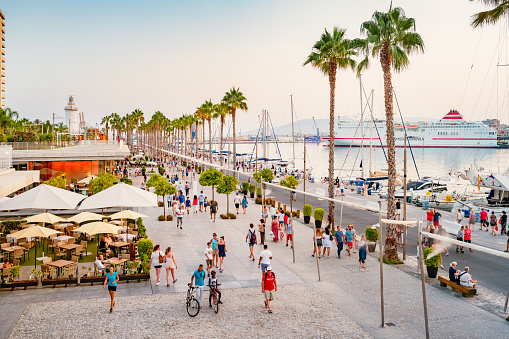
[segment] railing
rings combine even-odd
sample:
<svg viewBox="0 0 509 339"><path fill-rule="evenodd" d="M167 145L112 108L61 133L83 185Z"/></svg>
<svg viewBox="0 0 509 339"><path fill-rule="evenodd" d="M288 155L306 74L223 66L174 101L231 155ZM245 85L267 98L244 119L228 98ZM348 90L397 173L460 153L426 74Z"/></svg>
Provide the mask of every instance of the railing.
<svg viewBox="0 0 509 339"><path fill-rule="evenodd" d="M33 150L50 149L64 147L74 146L78 145L78 141L62 141L58 146L56 142L48 141L43 141L39 142L1 142L0 145L11 145L13 150Z"/></svg>

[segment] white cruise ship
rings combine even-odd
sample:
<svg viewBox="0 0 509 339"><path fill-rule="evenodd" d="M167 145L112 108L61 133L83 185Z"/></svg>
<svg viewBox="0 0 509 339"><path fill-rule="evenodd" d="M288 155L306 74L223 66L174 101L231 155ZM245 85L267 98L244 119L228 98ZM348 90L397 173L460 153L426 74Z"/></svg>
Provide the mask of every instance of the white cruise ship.
<svg viewBox="0 0 509 339"><path fill-rule="evenodd" d="M441 119L436 122L405 123L406 131L408 138L408 144L412 147L424 148L428 147L433 148L497 148L497 130L479 122L466 122L458 111L452 110ZM371 142L374 147L384 147L387 145L386 140L386 124L385 120L364 120L362 127L359 121L351 120L341 120L338 123L335 133L335 138L334 143L336 147L362 146L369 146ZM395 124L395 135L396 147L403 147L405 131L402 124ZM328 137L323 139L327 140L326 146L328 146Z"/></svg>

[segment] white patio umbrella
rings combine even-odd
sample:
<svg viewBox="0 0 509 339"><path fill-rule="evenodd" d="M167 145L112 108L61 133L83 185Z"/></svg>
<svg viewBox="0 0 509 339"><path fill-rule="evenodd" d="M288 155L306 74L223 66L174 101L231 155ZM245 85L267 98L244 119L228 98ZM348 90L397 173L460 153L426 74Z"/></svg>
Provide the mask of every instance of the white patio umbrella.
<svg viewBox="0 0 509 339"><path fill-rule="evenodd" d="M77 180L77 184L84 184L88 185L92 179L98 178L96 177L98 176L91 175L87 177L78 181Z"/></svg>
<svg viewBox="0 0 509 339"><path fill-rule="evenodd" d="M62 233L62 232L48 228L40 226L35 225L30 227L11 234L11 236L16 237L16 239L27 238L46 238L54 234ZM37 251L37 246L36 244L34 254L34 268L37 264Z"/></svg>
<svg viewBox="0 0 509 339"><path fill-rule="evenodd" d="M123 210L123 211L115 213L109 216L112 220L119 219L132 219L134 220L140 218L147 217L149 217L145 215L131 210Z"/></svg>
<svg viewBox="0 0 509 339"><path fill-rule="evenodd" d="M0 210L40 209L44 210L53 209L74 209L79 202L83 200L85 196L62 189L43 184L40 185L21 194L11 199L0 204Z"/></svg>
<svg viewBox="0 0 509 339"><path fill-rule="evenodd" d="M118 234L119 230L121 230L121 227L112 224L101 222L91 222L93 223L88 223L74 230L76 232L86 233L86 234L90 235L94 235L104 233Z"/></svg>
<svg viewBox="0 0 509 339"><path fill-rule="evenodd" d="M108 188L85 199L79 207L80 210L116 207L157 207L157 195L133 186L123 183L119 183Z"/></svg>
<svg viewBox="0 0 509 339"><path fill-rule="evenodd" d="M106 218L104 216L99 214L88 212L82 212L78 214L77 214L72 217L67 219L67 221L74 222L78 224L80 224L87 221L100 221L104 218Z"/></svg>
<svg viewBox="0 0 509 339"><path fill-rule="evenodd" d="M60 217L50 213L42 213L26 218L28 224L29 223L47 223L52 224L66 221L66 220Z"/></svg>

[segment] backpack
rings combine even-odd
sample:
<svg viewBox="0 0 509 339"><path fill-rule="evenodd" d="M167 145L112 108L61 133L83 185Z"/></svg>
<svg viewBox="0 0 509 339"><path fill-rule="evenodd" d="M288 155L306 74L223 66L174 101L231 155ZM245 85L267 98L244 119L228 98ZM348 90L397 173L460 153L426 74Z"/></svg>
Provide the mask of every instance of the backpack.
<svg viewBox="0 0 509 339"><path fill-rule="evenodd" d="M165 259L164 256L161 255L159 250L159 263L164 263Z"/></svg>
<svg viewBox="0 0 509 339"><path fill-rule="evenodd" d="M460 284L460 277L468 272L462 272L461 274L456 277L456 281L455 281L459 286Z"/></svg>
<svg viewBox="0 0 509 339"><path fill-rule="evenodd" d="M250 231L250 244L256 244L256 233L251 231L250 229L249 233Z"/></svg>

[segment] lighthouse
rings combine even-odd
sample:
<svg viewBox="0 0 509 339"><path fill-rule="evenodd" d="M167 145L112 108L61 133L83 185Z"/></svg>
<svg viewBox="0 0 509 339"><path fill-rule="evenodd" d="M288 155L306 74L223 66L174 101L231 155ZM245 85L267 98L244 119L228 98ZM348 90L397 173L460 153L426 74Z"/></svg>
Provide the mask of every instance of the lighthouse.
<svg viewBox="0 0 509 339"><path fill-rule="evenodd" d="M64 110L65 112L65 120L64 124L68 126L68 130L71 135L76 135L79 133L78 114L78 110L75 106L74 99L72 95L71 96L70 94L68 103Z"/></svg>

